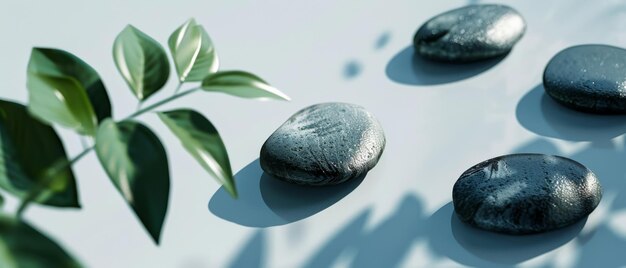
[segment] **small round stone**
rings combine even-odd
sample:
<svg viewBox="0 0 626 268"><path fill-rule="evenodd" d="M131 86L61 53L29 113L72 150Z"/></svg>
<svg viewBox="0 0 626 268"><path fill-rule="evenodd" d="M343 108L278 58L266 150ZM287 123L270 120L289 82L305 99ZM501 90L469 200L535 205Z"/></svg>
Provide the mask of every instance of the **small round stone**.
<svg viewBox="0 0 626 268"><path fill-rule="evenodd" d="M344 103L325 103L311 106L301 110L292 116L269 137L262 147L260 155L260 162L262 169L273 177L298 184L319 186L338 184L364 175L377 164L385 146L385 137L382 127L373 115L360 106Z"/></svg>
<svg viewBox="0 0 626 268"><path fill-rule="evenodd" d="M512 234L527 234L545 232L570 225L589 215L598 205L602 196L602 188L594 173L580 163L564 157L536 154L512 154L491 159L476 165L463 173L454 185L453 192L453 202L456 213L462 221L479 228L491 231Z"/></svg>
<svg viewBox="0 0 626 268"><path fill-rule="evenodd" d="M434 17L421 26L414 37L414 47L417 54L433 60L451 62L469 62L487 59L507 54L521 38L525 32L526 24L522 16L512 8L504 5L487 4L472 5L452 10L441 14Z"/></svg>
<svg viewBox="0 0 626 268"><path fill-rule="evenodd" d="M551 59L545 69L543 77L543 83L546 93L559 103L576 110L592 113L613 114L621 114L626 113L626 49L605 45L578 45L561 51Z"/></svg>

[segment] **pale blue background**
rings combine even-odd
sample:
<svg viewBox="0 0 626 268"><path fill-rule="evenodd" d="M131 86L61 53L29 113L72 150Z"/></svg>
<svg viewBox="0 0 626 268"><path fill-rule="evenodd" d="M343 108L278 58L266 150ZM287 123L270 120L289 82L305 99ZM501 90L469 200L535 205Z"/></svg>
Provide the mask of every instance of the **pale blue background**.
<svg viewBox="0 0 626 268"><path fill-rule="evenodd" d="M224 138L243 197L237 202L223 197L217 183L199 167L152 113L141 117L165 143L171 164L171 198L160 247L155 246L109 181L93 153L75 166L83 208L79 211L32 207L25 216L31 223L52 236L90 267L296 267L300 266L419 267L490 266L513 265L551 267L613 267L626 265L626 157L622 133L626 133L626 118L585 115L565 110L544 97L540 85L543 68L552 55L567 46L584 43L603 43L626 47L626 4L619 0L503 1L521 11L528 23L528 31L511 54L501 61L485 65L453 68L438 66L411 65L409 46L416 28L433 15L469 3L465 1L295 1L283 0L261 1L133 1L25 0L0 2L2 98L26 102L25 72L31 46L42 46L66 49L90 63L102 76L114 104L114 116L119 119L135 110L136 102L118 74L111 57L112 41L128 22L165 44L169 34L189 17L195 17L212 36L225 69L244 69L258 74L293 98L293 102L257 102L219 94L199 93L163 108L191 106L205 114L218 128ZM532 237L505 237L472 230L452 218L451 187L462 171L479 162L498 155L523 151L561 154L582 162L595 171L606 189L601 206L584 222L558 232ZM325 101L343 101L362 105L375 114L385 128L388 144L379 165L361 182L320 193L309 193L264 179L255 163L261 144L287 117L305 106ZM80 151L80 140L69 131L59 130L71 155ZM167 89L150 101L170 95L176 82L173 76ZM17 203L11 198L7 206L11 212Z"/></svg>

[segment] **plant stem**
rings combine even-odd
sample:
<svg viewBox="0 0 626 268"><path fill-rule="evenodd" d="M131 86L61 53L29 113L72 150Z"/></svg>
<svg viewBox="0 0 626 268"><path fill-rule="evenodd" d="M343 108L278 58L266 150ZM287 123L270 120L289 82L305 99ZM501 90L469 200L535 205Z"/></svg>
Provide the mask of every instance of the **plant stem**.
<svg viewBox="0 0 626 268"><path fill-rule="evenodd" d="M67 167L72 165L81 159L94 149L94 146L90 146L92 147L87 148L70 160L62 164L51 171L50 175L47 176L46 179L41 186L41 188L48 186L52 181L55 175ZM39 195L41 193L41 189L37 189L37 190L29 192L22 200L16 212L16 217L20 219L26 209Z"/></svg>
<svg viewBox="0 0 626 268"><path fill-rule="evenodd" d="M201 88L198 87L197 88L193 88L176 94L172 96L155 103L139 110L123 119L122 120L122 121L134 118L158 107L171 101L192 93L197 91Z"/></svg>
<svg viewBox="0 0 626 268"><path fill-rule="evenodd" d="M182 80L181 82L180 80L175 90L174 95L175 95L176 93L177 95L180 90L183 84Z"/></svg>
<svg viewBox="0 0 626 268"><path fill-rule="evenodd" d="M140 110L143 103L143 101L138 101L136 108L136 111Z"/></svg>
<svg viewBox="0 0 626 268"><path fill-rule="evenodd" d="M43 183L40 188L29 192L22 200L16 212L16 217L19 218L21 217L28 206L39 196L41 192L41 188L47 187L52 181L54 175L67 167L72 165L81 159L94 149L95 145L84 149L83 151L73 158L67 162L59 166L57 169L53 170ZM144 108L138 110L134 113L121 120L122 121L134 118L154 109L169 102L192 93L198 91L201 87L196 87L176 94L153 104Z"/></svg>
<svg viewBox="0 0 626 268"><path fill-rule="evenodd" d="M81 134L80 138L81 144L83 148L84 149L90 148L89 147L89 143L87 139L83 136Z"/></svg>

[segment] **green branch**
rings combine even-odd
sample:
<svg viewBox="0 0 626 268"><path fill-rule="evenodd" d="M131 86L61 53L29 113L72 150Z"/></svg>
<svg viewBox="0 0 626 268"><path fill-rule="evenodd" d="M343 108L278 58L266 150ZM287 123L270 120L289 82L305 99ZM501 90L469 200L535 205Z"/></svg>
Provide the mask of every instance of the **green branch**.
<svg viewBox="0 0 626 268"><path fill-rule="evenodd" d="M176 94L172 96L155 103L139 110L132 114L121 120L122 121L134 118L141 115L169 102L187 95L197 91L202 88L196 87Z"/></svg>
<svg viewBox="0 0 626 268"><path fill-rule="evenodd" d="M43 188L48 185L51 184L54 177L57 173L62 171L67 167L72 165L87 155L90 151L94 149L94 145L84 150L76 156L70 160L64 163L54 167L53 168L40 187L33 191L30 191L22 200L16 212L16 217L20 218L29 204L37 198L38 198Z"/></svg>
<svg viewBox="0 0 626 268"><path fill-rule="evenodd" d="M38 198L41 193L41 190L45 188L48 185L52 183L52 179L56 173L77 162L85 156L95 148L95 144L93 146L86 148L80 153L76 156L67 162L53 169L51 175L47 177L48 179L44 181L40 187L33 191L31 191L22 199L20 204L15 214L17 218L20 218L24 212L31 203ZM195 92L201 89L200 87L196 87L176 94L170 97L164 99L137 111L121 120L123 121L135 118L143 114L170 102L177 99ZM181 83L178 87L180 88Z"/></svg>
<svg viewBox="0 0 626 268"><path fill-rule="evenodd" d="M174 95L178 94L184 82L179 82L174 92Z"/></svg>

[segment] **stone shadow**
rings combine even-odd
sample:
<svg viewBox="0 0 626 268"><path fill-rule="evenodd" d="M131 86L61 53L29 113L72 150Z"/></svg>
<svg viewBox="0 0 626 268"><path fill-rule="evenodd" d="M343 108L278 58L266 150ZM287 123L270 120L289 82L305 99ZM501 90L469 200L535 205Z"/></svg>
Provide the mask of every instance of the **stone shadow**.
<svg viewBox="0 0 626 268"><path fill-rule="evenodd" d="M507 55L474 63L464 63L458 64L437 62L428 60L416 55L412 46L408 46L395 55L389 62L386 67L385 71L388 78L397 83L409 85L422 86L445 84L459 81L473 77L482 73L492 68L502 61Z"/></svg>
<svg viewBox="0 0 626 268"><path fill-rule="evenodd" d="M225 220L249 227L267 227L288 224L311 216L333 205L358 187L366 176L359 177L338 185L322 187L311 187L296 185L278 180L264 173L257 159L249 164L235 175L235 180L239 193L239 199L233 199L222 186L211 198L208 207L210 212Z"/></svg>

